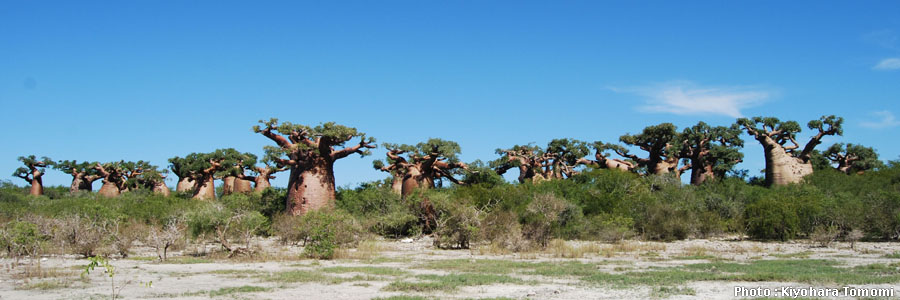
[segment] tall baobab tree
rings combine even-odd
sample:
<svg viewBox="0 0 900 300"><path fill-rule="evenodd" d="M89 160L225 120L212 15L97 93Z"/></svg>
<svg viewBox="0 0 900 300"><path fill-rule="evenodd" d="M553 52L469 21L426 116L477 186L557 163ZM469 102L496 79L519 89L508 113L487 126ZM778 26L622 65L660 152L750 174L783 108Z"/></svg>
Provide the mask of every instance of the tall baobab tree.
<svg viewBox="0 0 900 300"><path fill-rule="evenodd" d="M729 127L719 126L713 127L701 121L696 125L686 128L676 138L674 152L679 153L679 156L690 161L691 175L690 181L694 186L715 178L721 178L738 163L742 161L743 155L737 148L743 146L743 141L740 137L742 130L735 124Z"/></svg>
<svg viewBox="0 0 900 300"><path fill-rule="evenodd" d="M678 135L675 125L668 123L661 123L661 124L645 127L641 133L632 135L628 134L620 136L620 141L629 145L636 146L642 150L648 152L648 156L643 158L631 153L623 147L617 147L614 149L620 156L628 158L637 163L638 167L645 167L648 174L673 174L677 177L690 166L678 167L680 155L673 150L673 143Z"/></svg>
<svg viewBox="0 0 900 300"><path fill-rule="evenodd" d="M99 195L106 197L117 197L122 193L128 191L134 187L134 183L136 179L143 175L146 170L157 168L151 165L147 162L143 161L134 162L121 160L123 161L104 163L95 163L94 168L103 179L103 184L98 192Z"/></svg>
<svg viewBox="0 0 900 300"><path fill-rule="evenodd" d="M594 161L586 158L579 158L576 162L577 165L585 165L592 166L596 168L620 170L625 171L632 171L635 167L634 163L620 159L612 158L608 157L610 155L607 151L619 149L620 151L624 151L624 149L617 145L613 144L608 144L601 141L596 141L590 145L594 150Z"/></svg>
<svg viewBox="0 0 900 300"><path fill-rule="evenodd" d="M254 126L253 131L262 135L273 141L277 146L265 146L267 159L275 162L277 167L290 167L287 197L287 210L293 215L302 215L308 211L332 205L335 198L334 162L353 154L364 156L370 154L368 148L375 148L375 140L354 128L341 125L330 122L313 127L285 122L279 123L277 119L273 118L268 121L260 121L260 125ZM334 149L357 137L361 138L357 144L340 149Z"/></svg>
<svg viewBox="0 0 900 300"><path fill-rule="evenodd" d="M45 168L48 167L53 166L54 162L53 160L47 157L43 157L40 161L33 154L28 156L21 156L17 159L25 165L25 166L17 168L12 175L16 177L21 178L26 181L31 185L30 194L35 196L39 196L43 194L43 190L42 177L45 173Z"/></svg>
<svg viewBox="0 0 900 300"><path fill-rule="evenodd" d="M570 177L576 174L575 168L578 164L578 160L589 154L589 149L586 143L575 139L561 138L552 140L549 142L545 152L550 159L544 171L551 179L562 179Z"/></svg>
<svg viewBox="0 0 900 300"><path fill-rule="evenodd" d="M432 188L436 186L436 181L446 179L457 184L463 184L454 177L461 170L467 169L467 165L459 161L457 157L461 149L456 142L432 138L427 141L416 145L396 144L387 143L383 145L388 151L387 155L390 165L386 166L380 161L375 162L373 166L384 171L392 172L397 180L397 174L402 174L401 196L405 197L418 188Z"/></svg>
<svg viewBox="0 0 900 300"><path fill-rule="evenodd" d="M252 185L252 181L247 179L244 175L247 167L256 165L257 156L250 153L245 153L242 160L239 160L231 169L223 171L221 175L223 183L222 190L223 195L226 195L234 193L249 193L253 191Z"/></svg>
<svg viewBox="0 0 900 300"><path fill-rule="evenodd" d="M98 163L96 162L83 162L79 163L74 160L61 160L55 164L54 168L72 176L72 181L70 187L70 193L75 193L79 191L85 191L89 192L92 191L92 183L103 178L101 177L93 167Z"/></svg>
<svg viewBox="0 0 900 300"><path fill-rule="evenodd" d="M802 149L796 140L796 134L802 131L800 125L794 121L781 121L777 118L771 117L755 117L751 119L741 118L737 120L737 124L742 127L748 134L752 136L763 146L766 164L766 185L783 185L800 182L804 176L813 173L813 167L810 158L816 146L821 143L821 139L827 135L842 135L842 128L843 118L830 115L808 122L807 127L818 131L806 144Z"/></svg>
<svg viewBox="0 0 900 300"><path fill-rule="evenodd" d="M882 166L883 164L878 158L878 154L873 148L851 143L846 144L842 143L836 143L827 149L822 155L836 165L837 170L847 174L856 173L862 173L870 169Z"/></svg>

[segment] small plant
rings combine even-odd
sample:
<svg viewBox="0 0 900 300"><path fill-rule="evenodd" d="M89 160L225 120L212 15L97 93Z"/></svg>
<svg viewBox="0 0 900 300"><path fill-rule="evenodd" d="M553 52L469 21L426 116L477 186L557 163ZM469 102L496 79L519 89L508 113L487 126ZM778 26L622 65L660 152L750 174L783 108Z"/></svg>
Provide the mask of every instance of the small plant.
<svg viewBox="0 0 900 300"><path fill-rule="evenodd" d="M122 285L117 288L115 282L116 272L116 268L109 262L107 258L99 256L89 257L89 263L84 268L82 275L83 276L87 275L97 267L100 267L104 269L110 281L110 293L111 299L117 299L122 291L132 281L125 281ZM141 284L150 288L152 285L152 281Z"/></svg>
<svg viewBox="0 0 900 300"><path fill-rule="evenodd" d="M164 261L167 260L167 254L170 248L177 247L184 240L185 226L180 218L172 218L163 227L156 225L150 227L146 236L144 239L144 243L155 250L160 261Z"/></svg>
<svg viewBox="0 0 900 300"><path fill-rule="evenodd" d="M840 234L840 230L835 226L817 226L809 236L810 240L817 244L818 246L823 247L828 247L837 239Z"/></svg>
<svg viewBox="0 0 900 300"><path fill-rule="evenodd" d="M330 259L334 257L336 248L354 244L359 240L362 234L362 229L352 216L341 210L325 208L320 210L312 211L301 217L299 227L294 230L299 231L299 236L304 242L304 256L317 259Z"/></svg>

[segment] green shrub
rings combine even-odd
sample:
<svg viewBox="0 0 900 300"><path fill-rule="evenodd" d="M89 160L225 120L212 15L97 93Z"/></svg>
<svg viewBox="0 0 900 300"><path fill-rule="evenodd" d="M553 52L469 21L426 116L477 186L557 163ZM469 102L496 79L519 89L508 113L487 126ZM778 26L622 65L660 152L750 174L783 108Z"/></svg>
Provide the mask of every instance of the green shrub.
<svg viewBox="0 0 900 300"><path fill-rule="evenodd" d="M5 224L0 231L0 247L3 247L11 257L17 257L27 255L35 255L39 253L44 244L49 238L41 232L36 224L24 221L12 221Z"/></svg>
<svg viewBox="0 0 900 300"><path fill-rule="evenodd" d="M745 210L745 219L747 223L747 233L750 237L760 239L775 239L784 241L795 237L800 228L798 215L796 206L791 202L784 199L769 197L764 197L748 205Z"/></svg>
<svg viewBox="0 0 900 300"><path fill-rule="evenodd" d="M434 233L434 245L439 248L448 249L468 249L471 243L477 242L480 235L482 212L471 205L461 201L448 201L436 201L436 208L438 215Z"/></svg>
<svg viewBox="0 0 900 300"><path fill-rule="evenodd" d="M297 229L299 238L304 241L304 254L306 257L319 259L331 259L336 248L341 247L354 245L362 240L363 232L356 220L348 213L339 209L333 209L327 208L308 212L300 218Z"/></svg>

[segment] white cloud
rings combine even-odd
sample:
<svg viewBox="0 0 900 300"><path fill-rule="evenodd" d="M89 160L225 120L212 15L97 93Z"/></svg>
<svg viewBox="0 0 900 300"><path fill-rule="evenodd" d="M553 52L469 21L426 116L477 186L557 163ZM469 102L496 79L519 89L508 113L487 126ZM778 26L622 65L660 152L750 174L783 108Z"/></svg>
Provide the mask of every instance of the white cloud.
<svg viewBox="0 0 900 300"><path fill-rule="evenodd" d="M900 58L887 58L882 60L877 64L873 67L873 69L878 70L895 70L900 69Z"/></svg>
<svg viewBox="0 0 900 300"><path fill-rule="evenodd" d="M747 108L760 105L772 96L772 92L748 87L700 87L688 81L676 81L651 86L632 88L612 88L613 91L637 94L647 98L646 104L638 107L640 111L670 113L684 115L723 115L737 118L743 116L741 110Z"/></svg>
<svg viewBox="0 0 900 300"><path fill-rule="evenodd" d="M860 125L864 127L880 129L881 128L885 128L894 127L900 125L900 121L896 120L894 114L887 110L870 113L876 117L881 119L876 122L862 122Z"/></svg>

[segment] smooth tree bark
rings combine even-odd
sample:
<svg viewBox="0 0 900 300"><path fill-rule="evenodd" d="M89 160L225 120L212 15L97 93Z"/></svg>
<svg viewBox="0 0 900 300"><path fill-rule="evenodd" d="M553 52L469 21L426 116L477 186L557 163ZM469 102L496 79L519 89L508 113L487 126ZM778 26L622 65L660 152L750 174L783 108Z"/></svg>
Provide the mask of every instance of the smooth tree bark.
<svg viewBox="0 0 900 300"><path fill-rule="evenodd" d="M72 181L70 185L70 193L74 194L80 191L85 191L89 192L92 191L92 186L93 182L102 179L93 167L97 162L85 162L79 163L74 160L63 160L57 162L54 167L56 169L72 176Z"/></svg>
<svg viewBox="0 0 900 300"><path fill-rule="evenodd" d="M121 164L123 162L115 162L113 163L106 163L104 164L96 163L94 168L103 179L103 184L98 192L99 195L106 197L118 197L125 188L126 181Z"/></svg>
<svg viewBox="0 0 900 300"><path fill-rule="evenodd" d="M576 161L576 165L586 165L602 169L611 169L625 171L631 171L635 168L635 164L631 162L614 158L610 158L608 153L606 151L612 150L616 149L616 145L605 143L601 141L597 141L592 144L594 151L594 160L584 158L580 158Z"/></svg>
<svg viewBox="0 0 900 300"><path fill-rule="evenodd" d="M169 159L170 164L170 168L173 174L175 174L178 178L175 191L181 193L193 193L197 186L197 182L193 178L191 174L190 169L188 165L187 157L183 158L177 156Z"/></svg>
<svg viewBox="0 0 900 300"><path fill-rule="evenodd" d="M410 145L384 144L383 146L388 150L387 157L390 165L384 166L384 162L376 161L373 166L383 171L391 172L393 176L392 183L392 190L396 190L399 182L400 195L405 198L419 188L430 189L436 187L436 181L446 179L456 184L464 184L454 177L459 171L469 169L466 164L458 161L457 156L460 152L460 147L456 142L433 138L414 146ZM408 157L401 157L404 153Z"/></svg>
<svg viewBox="0 0 900 300"><path fill-rule="evenodd" d="M810 158L816 146L821 143L821 139L827 135L842 135L842 126L843 118L831 115L824 116L817 120L810 121L807 126L818 131L807 143L802 149L795 139L801 129L798 123L794 121L787 121L783 122L773 117L754 117L753 119L741 118L737 120L737 125L743 127L746 132L753 137L763 146L766 164L766 185L783 185L800 182L806 176L813 173L813 168Z"/></svg>
<svg viewBox="0 0 900 300"><path fill-rule="evenodd" d="M626 144L638 147L638 148L647 152L648 156L645 158L632 154L625 147L617 147L613 150L620 156L633 160L639 167L645 167L648 174L660 175L663 174L672 174L679 178L681 173L691 167L686 165L681 168L678 167L680 158L679 154L673 151L673 142L677 136L676 127L670 123L660 123L662 124L647 127L639 134L632 135L627 134L620 137L620 141Z"/></svg>
<svg viewBox="0 0 900 300"><path fill-rule="evenodd" d="M837 170L846 174L850 174L854 173L861 174L868 170L882 166L884 164L878 158L878 154L873 148L851 143L846 144L842 143L835 143L823 153L824 157L836 165Z"/></svg>
<svg viewBox="0 0 900 300"><path fill-rule="evenodd" d="M30 184L30 195L37 196L43 195L43 190L42 177L45 173L45 168L49 166L53 166L54 162L48 157L44 157L39 161L33 154L26 157L22 156L17 159L25 165L25 166L17 168L13 174L16 177L21 178Z"/></svg>
<svg viewBox="0 0 900 300"><path fill-rule="evenodd" d="M699 122L698 124L685 129L677 136L675 144L677 149L675 151L680 157L688 159L690 163L691 173L690 181L694 186L715 178L721 178L738 163L742 161L743 155L737 148L743 146L743 141L740 137L741 129L735 124L730 127L717 126L713 128L704 122Z"/></svg>
<svg viewBox="0 0 900 300"><path fill-rule="evenodd" d="M252 166L248 167L257 175L246 175L242 172L236 176L245 182L251 182L254 184L252 191L259 192L271 187L270 180L277 178L274 174L290 169L286 167L279 168L273 165L267 163L262 166Z"/></svg>
<svg viewBox="0 0 900 300"><path fill-rule="evenodd" d="M254 126L254 132L259 133L273 141L277 146L266 146L267 159L275 162L278 167L290 167L287 196L287 211L293 215L302 215L309 211L331 206L335 197L334 162L353 154L369 155L368 148L376 148L373 137L366 138L365 134L353 128L340 125L330 122L311 127L286 122L280 123L274 118L265 122L260 120L261 126ZM340 149L334 149L341 146L356 137L360 138L359 143Z"/></svg>

